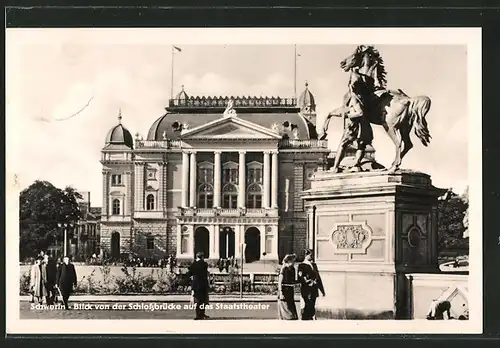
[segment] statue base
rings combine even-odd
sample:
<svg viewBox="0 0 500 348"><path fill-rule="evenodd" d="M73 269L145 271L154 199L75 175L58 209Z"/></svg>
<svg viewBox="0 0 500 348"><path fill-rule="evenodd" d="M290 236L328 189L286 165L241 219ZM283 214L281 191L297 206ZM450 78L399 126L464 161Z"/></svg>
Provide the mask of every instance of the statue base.
<svg viewBox="0 0 500 348"><path fill-rule="evenodd" d="M304 192L302 197L309 212L308 231L308 244L312 249L323 280L327 297L318 299L317 306L319 311L326 311L331 318L347 319L404 318L408 315L405 273L438 272L437 253L437 200L445 191L432 186L430 176L419 172L402 170L394 174L383 172L336 173L328 171L318 171L311 180L311 189Z"/></svg>

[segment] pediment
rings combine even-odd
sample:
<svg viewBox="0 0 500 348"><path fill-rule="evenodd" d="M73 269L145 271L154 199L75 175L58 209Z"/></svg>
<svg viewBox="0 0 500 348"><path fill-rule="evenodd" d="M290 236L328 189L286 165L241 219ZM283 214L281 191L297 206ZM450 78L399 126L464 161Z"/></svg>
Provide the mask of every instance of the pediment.
<svg viewBox="0 0 500 348"><path fill-rule="evenodd" d="M271 130L256 124L234 117L236 118L231 118L221 119L189 130L183 134L184 139L264 139L279 139L282 137L277 133L276 133Z"/></svg>

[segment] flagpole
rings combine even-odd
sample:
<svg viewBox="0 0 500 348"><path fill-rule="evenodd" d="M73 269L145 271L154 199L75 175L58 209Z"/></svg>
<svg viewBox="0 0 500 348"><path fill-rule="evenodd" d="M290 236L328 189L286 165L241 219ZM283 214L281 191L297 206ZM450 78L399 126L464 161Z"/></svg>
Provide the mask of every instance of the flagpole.
<svg viewBox="0 0 500 348"><path fill-rule="evenodd" d="M171 54L172 58L171 59L171 98L169 99L173 100L173 92L174 74L174 47L172 44L172 50Z"/></svg>
<svg viewBox="0 0 500 348"><path fill-rule="evenodd" d="M294 97L296 100L297 96L296 88L297 78L297 54L296 45L294 45Z"/></svg>

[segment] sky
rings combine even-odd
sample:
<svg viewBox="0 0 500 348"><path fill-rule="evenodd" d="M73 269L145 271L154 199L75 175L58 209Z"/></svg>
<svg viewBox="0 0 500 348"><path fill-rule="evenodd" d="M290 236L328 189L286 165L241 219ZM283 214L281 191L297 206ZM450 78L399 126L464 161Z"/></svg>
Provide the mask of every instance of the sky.
<svg viewBox="0 0 500 348"><path fill-rule="evenodd" d="M45 40L24 40L14 32L7 33L7 177L16 177L17 187L22 190L37 180L47 180L60 188L70 185L81 191L91 191L92 206L102 205L102 177L100 155L107 132L118 123L118 109L122 110L123 124L132 134L139 133L145 137L152 123L163 114L171 93L172 43L183 49L174 57L174 96L184 84L187 95L244 95L294 97L294 44L192 44L167 37L163 40L143 40L104 42L97 37L80 41L72 35L44 34ZM427 118L432 139L429 147L425 147L413 136L415 146L403 161L402 167L430 173L434 185L461 193L468 183L468 144L467 46L463 45L411 44L377 44L387 71L388 88L401 89L410 96L427 95L433 102ZM319 128L328 112L340 105L347 86L348 75L339 68L340 61L352 53L357 44L309 44L302 41L297 47L297 94L302 93L306 80L316 100ZM387 166L392 162L395 150L393 144L380 126L374 126L374 144L377 161ZM336 149L342 130L342 120L336 119L330 123L329 142L332 149ZM59 121L72 115L84 107L81 112L67 120Z"/></svg>

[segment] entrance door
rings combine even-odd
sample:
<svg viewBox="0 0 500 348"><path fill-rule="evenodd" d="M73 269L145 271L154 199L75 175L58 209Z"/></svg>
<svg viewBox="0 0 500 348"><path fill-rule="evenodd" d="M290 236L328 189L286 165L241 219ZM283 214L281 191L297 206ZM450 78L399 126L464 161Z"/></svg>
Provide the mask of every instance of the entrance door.
<svg viewBox="0 0 500 348"><path fill-rule="evenodd" d="M229 227L225 227L221 229L219 236L219 246L220 258L225 259L235 256L235 234L233 228Z"/></svg>
<svg viewBox="0 0 500 348"><path fill-rule="evenodd" d="M118 258L120 255L120 236L119 232L113 232L111 236L111 257L114 258Z"/></svg>
<svg viewBox="0 0 500 348"><path fill-rule="evenodd" d="M209 258L209 232L207 228L203 227L199 227L195 229L194 240L194 253L202 252L205 258Z"/></svg>
<svg viewBox="0 0 500 348"><path fill-rule="evenodd" d="M251 227L246 230L245 235L245 261L248 263L260 260L260 255L261 251L260 244L260 232L258 228L254 227Z"/></svg>

